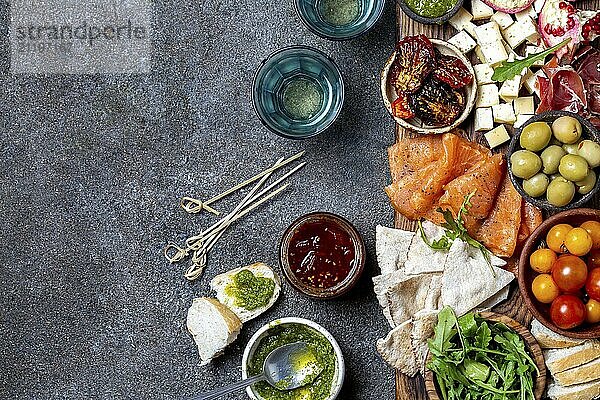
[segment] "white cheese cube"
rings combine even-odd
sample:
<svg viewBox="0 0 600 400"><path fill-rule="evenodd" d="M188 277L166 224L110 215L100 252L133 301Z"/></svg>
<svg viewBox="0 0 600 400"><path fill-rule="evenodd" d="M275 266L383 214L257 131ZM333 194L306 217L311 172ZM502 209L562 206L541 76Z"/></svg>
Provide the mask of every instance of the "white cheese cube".
<svg viewBox="0 0 600 400"><path fill-rule="evenodd" d="M512 125L516 120L516 116L513 107L511 103L505 103L492 106L492 110L493 114L494 122L499 123Z"/></svg>
<svg viewBox="0 0 600 400"><path fill-rule="evenodd" d="M518 22L523 25L523 34L526 35L526 38L529 43L537 43L540 37L537 25L532 17L527 17Z"/></svg>
<svg viewBox="0 0 600 400"><path fill-rule="evenodd" d="M545 50L537 46L530 45L526 46L526 57L543 52ZM542 67L546 64L544 59L537 61L533 63L533 66L537 66Z"/></svg>
<svg viewBox="0 0 600 400"><path fill-rule="evenodd" d="M476 37L475 28L477 27L474 23L470 22L468 22L463 26L463 30L465 30L470 36L474 38Z"/></svg>
<svg viewBox="0 0 600 400"><path fill-rule="evenodd" d="M521 75L517 75L511 79L504 81L500 89L499 94L504 101L509 102L518 97L521 85L521 81L522 77Z"/></svg>
<svg viewBox="0 0 600 400"><path fill-rule="evenodd" d="M499 96L498 87L494 84L487 84L478 87L476 106L477 108L488 107L499 104Z"/></svg>
<svg viewBox="0 0 600 400"><path fill-rule="evenodd" d="M534 0L533 7L536 13L537 14L541 13L541 12L546 0Z"/></svg>
<svg viewBox="0 0 600 400"><path fill-rule="evenodd" d="M502 31L504 38L507 42L513 49L517 47L524 42L528 40L534 42L539 38L536 25L530 17L526 17L526 18L516 22L510 26L506 29Z"/></svg>
<svg viewBox="0 0 600 400"><path fill-rule="evenodd" d="M476 38L478 43L483 46L485 44L494 44L497 42L502 40L502 35L501 35L499 26L495 21L490 21L490 22L480 25L475 28Z"/></svg>
<svg viewBox="0 0 600 400"><path fill-rule="evenodd" d="M489 144L490 148L496 147L510 140L510 137L504 125L500 125L492 130L488 132L484 135Z"/></svg>
<svg viewBox="0 0 600 400"><path fill-rule="evenodd" d="M499 41L495 43L485 44L481 44L481 52L485 58L485 62L493 66L495 66L507 61L508 55L506 51Z"/></svg>
<svg viewBox="0 0 600 400"><path fill-rule="evenodd" d="M514 23L514 21L511 15L503 12L497 11L499 12L495 12L493 16L491 17L491 21L493 21L497 23L499 27L503 30L507 28Z"/></svg>
<svg viewBox="0 0 600 400"><path fill-rule="evenodd" d="M474 50L475 54L480 62L482 63L486 63L486 59L483 53L480 44L479 46L478 44Z"/></svg>
<svg viewBox="0 0 600 400"><path fill-rule="evenodd" d="M529 6L529 7L515 14L517 21L520 21L525 19L528 17L532 19L536 19L537 18L537 14L533 8L533 6Z"/></svg>
<svg viewBox="0 0 600 400"><path fill-rule="evenodd" d="M513 104L514 110L517 115L524 114L534 114L535 112L534 108L535 108L533 96L528 96L524 97L519 97L513 100Z"/></svg>
<svg viewBox="0 0 600 400"><path fill-rule="evenodd" d="M528 68L528 72L523 78L523 85L526 89L529 94L533 94L534 93L538 95L539 98L539 95L538 90L536 87L537 78L541 76L542 77L546 77L546 75L543 71L542 69L538 70L536 73L532 73Z"/></svg>
<svg viewBox="0 0 600 400"><path fill-rule="evenodd" d="M488 64L483 64L477 64L473 66L478 86L479 85L483 85L493 83L492 77L495 70Z"/></svg>
<svg viewBox="0 0 600 400"><path fill-rule="evenodd" d="M494 10L480 0L471 0L471 9L473 17L473 20L481 20L490 18L494 14Z"/></svg>
<svg viewBox="0 0 600 400"><path fill-rule="evenodd" d="M484 108L477 108L475 112L475 120L474 127L475 131L488 131L493 129L494 125L492 109L489 107Z"/></svg>
<svg viewBox="0 0 600 400"><path fill-rule="evenodd" d="M473 15L463 8L460 8L456 14L450 18L449 22L455 29L459 31L464 30L464 26L470 23L473 19Z"/></svg>
<svg viewBox="0 0 600 400"><path fill-rule="evenodd" d="M465 31L463 30L448 40L448 43L452 44L458 48L464 55L474 49L477 45L473 38Z"/></svg>
<svg viewBox="0 0 600 400"><path fill-rule="evenodd" d="M518 128L524 125L528 120L534 116L533 114L519 114L513 126L515 127L513 128Z"/></svg>

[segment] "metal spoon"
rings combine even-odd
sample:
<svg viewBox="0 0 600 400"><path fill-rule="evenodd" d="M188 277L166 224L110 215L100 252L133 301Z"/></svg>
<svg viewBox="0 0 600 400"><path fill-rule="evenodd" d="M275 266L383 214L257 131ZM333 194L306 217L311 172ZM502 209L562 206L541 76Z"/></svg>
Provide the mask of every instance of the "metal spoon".
<svg viewBox="0 0 600 400"><path fill-rule="evenodd" d="M258 382L266 381L272 386L279 390L290 390L310 384L317 378L324 368L319 364L314 353L306 343L302 342L295 342L297 343L288 344L274 350L266 357L263 367L263 373L236 383L190 398L189 400L207 400L214 399Z"/></svg>

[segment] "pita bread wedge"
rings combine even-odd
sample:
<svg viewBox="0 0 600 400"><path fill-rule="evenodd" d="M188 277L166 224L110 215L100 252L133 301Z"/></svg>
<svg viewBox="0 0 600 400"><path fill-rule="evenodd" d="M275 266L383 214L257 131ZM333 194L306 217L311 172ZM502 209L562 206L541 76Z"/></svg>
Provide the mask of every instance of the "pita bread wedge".
<svg viewBox="0 0 600 400"><path fill-rule="evenodd" d="M413 320L413 329L411 335L411 342L416 359L417 365L421 373L424 374L427 355L428 351L427 340L433 336L435 327L437 323L439 310L431 309L424 309L416 313Z"/></svg>
<svg viewBox="0 0 600 400"><path fill-rule="evenodd" d="M394 272L399 269L403 269L405 263L407 259L408 250L415 233L413 232L390 228L379 225L376 226L376 251L378 263L382 275Z"/></svg>
<svg viewBox="0 0 600 400"><path fill-rule="evenodd" d="M491 260L496 277L494 277L485 259L479 250L460 240L455 240L450 249L443 276L442 292L441 296L443 305L451 306L459 316L478 306L505 287L514 279L514 275L498 266L506 265L503 260L492 256Z"/></svg>
<svg viewBox="0 0 600 400"><path fill-rule="evenodd" d="M404 274L403 270L398 270L391 273L381 275L373 277L374 289L375 294L378 301L383 310L383 313L392 328L396 326L391 316L389 309L389 305L386 294L390 289L401 282L402 282L410 278Z"/></svg>
<svg viewBox="0 0 600 400"><path fill-rule="evenodd" d="M413 276L391 287L386 293L387 301L392 320L396 326L412 317L419 311L423 309L437 309L441 292L441 287L442 279L441 274L425 274Z"/></svg>
<svg viewBox="0 0 600 400"><path fill-rule="evenodd" d="M448 252L441 250L435 250L428 246L423 240L419 232L417 232L412 239L408 252L408 256L404 267L406 275L415 275L434 272L443 272ZM444 236L445 230L442 228L428 221L423 221L422 226L427 238L431 242Z"/></svg>
<svg viewBox="0 0 600 400"><path fill-rule="evenodd" d="M412 350L411 335L413 328L412 320L407 320L400 324L395 328L383 339L379 339L376 346L379 353L384 360L391 366L399 370L403 373L409 376L415 376L418 371L415 355Z"/></svg>

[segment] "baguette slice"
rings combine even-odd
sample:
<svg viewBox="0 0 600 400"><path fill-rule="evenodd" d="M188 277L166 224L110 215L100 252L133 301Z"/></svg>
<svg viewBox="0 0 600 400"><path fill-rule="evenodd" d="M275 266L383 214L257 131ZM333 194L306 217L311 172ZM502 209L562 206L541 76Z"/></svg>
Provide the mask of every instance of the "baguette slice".
<svg viewBox="0 0 600 400"><path fill-rule="evenodd" d="M206 365L215 358L222 354L225 348L236 339L242 327L242 324L238 317L228 308L215 299L211 298L195 298L187 313L187 328L192 335L198 348L199 353L201 360L201 365Z"/></svg>
<svg viewBox="0 0 600 400"><path fill-rule="evenodd" d="M587 383L565 387L553 383L548 386L547 395L551 400L587 400L600 398L600 379Z"/></svg>
<svg viewBox="0 0 600 400"><path fill-rule="evenodd" d="M556 383L562 386L570 386L589 382L600 379L600 358L583 365L555 374L554 377Z"/></svg>
<svg viewBox="0 0 600 400"><path fill-rule="evenodd" d="M553 375L587 363L600 357L600 341L595 340L591 340L580 345L568 348L558 349L552 349L544 351L545 361L548 368Z"/></svg>
<svg viewBox="0 0 600 400"><path fill-rule="evenodd" d="M210 287L216 292L216 296L218 300L236 314L242 323L246 322L262 314L274 304L278 298L281 290L281 285L279 276L269 267L263 263L256 263L245 267L237 268L214 277L210 283ZM262 277L270 279L274 281L275 285L272 297L266 306L251 310L236 306L236 299L227 295L225 289L228 284L232 283L233 276L244 269L248 270L258 277Z"/></svg>
<svg viewBox="0 0 600 400"><path fill-rule="evenodd" d="M573 347L582 344L585 340L571 338L555 333L546 327L534 318L531 324L531 333L543 349L551 349Z"/></svg>

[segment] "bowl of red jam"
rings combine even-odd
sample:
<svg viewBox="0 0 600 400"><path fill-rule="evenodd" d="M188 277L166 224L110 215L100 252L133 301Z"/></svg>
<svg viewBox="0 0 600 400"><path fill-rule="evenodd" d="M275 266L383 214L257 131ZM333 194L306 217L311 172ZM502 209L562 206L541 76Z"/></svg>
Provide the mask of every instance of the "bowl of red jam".
<svg viewBox="0 0 600 400"><path fill-rule="evenodd" d="M338 297L348 292L358 281L364 269L366 252L364 243L360 235L354 226L344 218L331 213L321 212L315 212L299 217L287 228L280 242L279 251L280 264L287 279L294 288L311 297L324 299Z"/></svg>

